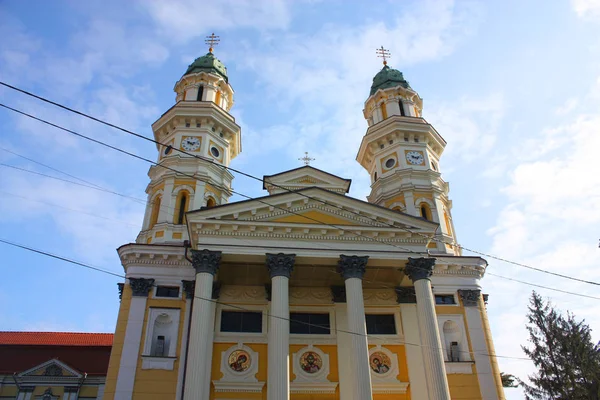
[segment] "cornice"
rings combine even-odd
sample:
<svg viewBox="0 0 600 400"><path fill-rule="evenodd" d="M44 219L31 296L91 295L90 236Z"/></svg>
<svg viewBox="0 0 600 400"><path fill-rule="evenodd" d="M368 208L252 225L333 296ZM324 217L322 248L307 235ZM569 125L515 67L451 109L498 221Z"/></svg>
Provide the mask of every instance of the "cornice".
<svg viewBox="0 0 600 400"><path fill-rule="evenodd" d="M133 244L129 244L119 247L118 252L122 264L126 269L132 265L141 265L169 267L188 267L191 265L184 257L184 248L181 246L167 246L155 245Z"/></svg>

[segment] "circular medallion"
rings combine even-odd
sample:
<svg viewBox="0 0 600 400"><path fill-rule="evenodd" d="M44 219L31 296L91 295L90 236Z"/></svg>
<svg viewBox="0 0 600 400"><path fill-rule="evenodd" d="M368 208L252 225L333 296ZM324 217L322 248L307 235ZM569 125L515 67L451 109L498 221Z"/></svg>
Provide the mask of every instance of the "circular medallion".
<svg viewBox="0 0 600 400"><path fill-rule="evenodd" d="M251 362L250 355L246 351L242 350L236 350L231 353L228 358L228 362L231 369L236 372L242 372L246 371L249 367Z"/></svg>
<svg viewBox="0 0 600 400"><path fill-rule="evenodd" d="M312 374L317 373L322 367L322 360L320 356L316 353L311 351L309 351L302 354L300 358L300 365L303 371L307 373Z"/></svg>
<svg viewBox="0 0 600 400"><path fill-rule="evenodd" d="M396 164L396 160L393 158L389 158L385 163L385 167L389 169L393 168Z"/></svg>
<svg viewBox="0 0 600 400"><path fill-rule="evenodd" d="M389 356L384 353L380 351L372 353L369 359L371 368L375 373L380 374L385 374L390 370L391 366L391 362Z"/></svg>

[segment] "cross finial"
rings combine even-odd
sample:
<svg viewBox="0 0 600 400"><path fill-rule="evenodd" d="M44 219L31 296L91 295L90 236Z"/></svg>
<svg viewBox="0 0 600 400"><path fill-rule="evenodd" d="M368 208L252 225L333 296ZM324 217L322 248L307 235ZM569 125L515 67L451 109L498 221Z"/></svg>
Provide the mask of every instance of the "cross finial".
<svg viewBox="0 0 600 400"><path fill-rule="evenodd" d="M387 65L387 59L391 58L391 54L388 49L384 49L384 48L382 45L381 47L376 49L376 53L378 57L383 58L383 64L386 65Z"/></svg>
<svg viewBox="0 0 600 400"><path fill-rule="evenodd" d="M215 35L213 32L210 36L206 36L205 42L208 46L209 44L209 52L212 53L214 48L214 46L218 45L220 41L220 37Z"/></svg>
<svg viewBox="0 0 600 400"><path fill-rule="evenodd" d="M298 158L299 161L303 161L305 165L309 165L310 163L310 162L315 160L315 158L311 158L308 156L308 152L305 152L305 153L304 157Z"/></svg>

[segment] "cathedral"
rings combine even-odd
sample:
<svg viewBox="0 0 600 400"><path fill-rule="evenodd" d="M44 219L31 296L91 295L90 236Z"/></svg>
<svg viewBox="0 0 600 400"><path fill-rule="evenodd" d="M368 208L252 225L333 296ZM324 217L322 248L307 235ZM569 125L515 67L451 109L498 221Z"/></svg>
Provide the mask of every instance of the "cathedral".
<svg viewBox="0 0 600 400"><path fill-rule="evenodd" d="M264 196L231 203L233 174L227 168L242 150L241 129L229 112L234 103L234 91L225 66L211 50L194 61L175 84L175 103L151 126L157 143L157 164L149 168L148 201L142 229L135 241L117 249L127 278L120 286L121 300L103 396L107 400L254 400L264 400L505 399L480 284L488 263L480 257L463 256L454 232L448 183L442 179L440 159L447 142L422 116L423 101L400 72L386 65L375 75L363 109L367 128L355 158L371 177L371 191L366 201L348 196L351 180L307 165L262 178Z"/></svg>

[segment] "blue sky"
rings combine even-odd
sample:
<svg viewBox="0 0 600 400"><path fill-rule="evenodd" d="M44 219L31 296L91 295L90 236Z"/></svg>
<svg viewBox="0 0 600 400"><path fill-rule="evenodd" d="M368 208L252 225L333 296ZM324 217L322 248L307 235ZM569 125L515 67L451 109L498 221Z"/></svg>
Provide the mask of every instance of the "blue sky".
<svg viewBox="0 0 600 400"><path fill-rule="evenodd" d="M450 182L454 222L461 245L552 271L600 281L597 227L600 219L600 178L596 166L600 137L600 0L546 1L384 1L371 4L343 1L223 1L210 3L193 1L4 1L0 3L0 79L151 137L150 124L174 103L173 85L193 59L205 53L204 37L214 31L223 40L214 52L228 67L230 81L236 92L233 113L242 128L243 152L231 165L259 177L296 167L305 150L316 158L314 166L353 180L351 196L364 199L369 190L368 174L354 160L366 126L361 110L373 76L382 67L373 50L382 45L392 51L391 66L400 69L424 100L424 116L449 142L441 164L444 178ZM135 201L0 166L0 237L67 256L116 272L122 272L115 248L136 238L145 208ZM118 306L117 279L3 245L0 329L113 331ZM0 146L115 191L143 199L149 165L0 109ZM487 275L482 284L490 297L489 311L498 354L522 357L519 345L525 343L524 319L530 287ZM0 101L153 159L157 153L152 145L0 87ZM593 286L566 281L490 259L489 272L581 293L598 294ZM540 289L543 295L588 321L600 339L600 305L595 301ZM0 149L0 162L49 174L57 174ZM264 195L259 182L237 175L233 188L250 196ZM502 370L524 376L530 369L528 362L501 360ZM522 398L514 389L509 398Z"/></svg>

